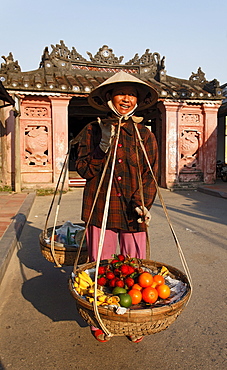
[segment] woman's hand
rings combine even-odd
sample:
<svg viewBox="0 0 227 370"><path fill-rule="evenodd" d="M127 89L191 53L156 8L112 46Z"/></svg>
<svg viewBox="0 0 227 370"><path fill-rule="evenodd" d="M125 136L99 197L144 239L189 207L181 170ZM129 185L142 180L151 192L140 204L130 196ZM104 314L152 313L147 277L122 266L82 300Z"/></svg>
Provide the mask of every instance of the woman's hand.
<svg viewBox="0 0 227 370"><path fill-rule="evenodd" d="M149 211L145 206L144 209L141 205L140 207L136 207L135 210L138 214L138 215L142 217L138 218L137 222L140 223L146 222L145 223L148 227L151 219L151 215Z"/></svg>
<svg viewBox="0 0 227 370"><path fill-rule="evenodd" d="M108 150L111 144L111 142L115 134L115 128L112 124L108 123L104 124L101 122L99 122L99 125L101 129L102 135L102 137L99 145L102 151L106 153Z"/></svg>

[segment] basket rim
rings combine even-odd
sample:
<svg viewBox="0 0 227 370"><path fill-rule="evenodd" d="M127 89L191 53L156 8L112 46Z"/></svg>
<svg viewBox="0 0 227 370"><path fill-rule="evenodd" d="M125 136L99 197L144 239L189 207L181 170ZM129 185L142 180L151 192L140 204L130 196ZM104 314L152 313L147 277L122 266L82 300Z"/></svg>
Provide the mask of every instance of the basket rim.
<svg viewBox="0 0 227 370"><path fill-rule="evenodd" d="M187 291L184 295L179 301L157 307L153 306L148 308L138 309L134 309L127 311L124 315L128 315L131 319L133 316L137 316L142 313L146 316L151 316L163 314L163 315L167 315L178 309L185 305L189 298L191 293L191 288L188 280L185 274L178 269L172 266L165 263L162 263L150 260L141 260L142 262L142 266L147 266L143 262L150 263L152 263L159 267L162 266L166 266L173 275L173 270L176 272L178 277L180 276L182 281L187 284ZM69 288L72 295L76 300L80 304L87 309L93 310L93 305L80 296L74 291L72 281L72 274L69 279ZM104 307L98 306L99 313L106 316L110 316L119 317L119 315L113 311L109 309ZM87 263L83 265L78 266L76 273L89 268L90 265L92 267L96 265L96 262L90 262L92 263Z"/></svg>
<svg viewBox="0 0 227 370"><path fill-rule="evenodd" d="M73 246L66 244L61 243L56 241L54 241L54 249L57 251L63 251L74 252L78 252L78 248L77 246ZM51 243L45 241L45 230L43 230L39 235L39 239L41 246L43 246L47 248L51 248ZM87 247L82 245L81 252L86 251L87 251ZM54 228L48 228L47 231L48 231Z"/></svg>

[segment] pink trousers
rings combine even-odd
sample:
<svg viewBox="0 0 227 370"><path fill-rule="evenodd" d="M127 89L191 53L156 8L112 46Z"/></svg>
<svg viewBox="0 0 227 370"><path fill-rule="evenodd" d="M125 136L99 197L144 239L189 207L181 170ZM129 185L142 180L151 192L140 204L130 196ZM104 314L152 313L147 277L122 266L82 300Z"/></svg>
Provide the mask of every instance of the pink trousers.
<svg viewBox="0 0 227 370"><path fill-rule="evenodd" d="M139 232L133 233L115 229L107 229L105 232L104 242L101 257L101 259L108 259L112 258L113 254L116 254L118 243L119 241L120 253L124 255L129 255L130 257L134 257L144 259L146 258L146 232ZM87 229L86 238L87 243L89 258L90 262L96 261L97 257L100 235L101 229L95 226L91 225Z"/></svg>

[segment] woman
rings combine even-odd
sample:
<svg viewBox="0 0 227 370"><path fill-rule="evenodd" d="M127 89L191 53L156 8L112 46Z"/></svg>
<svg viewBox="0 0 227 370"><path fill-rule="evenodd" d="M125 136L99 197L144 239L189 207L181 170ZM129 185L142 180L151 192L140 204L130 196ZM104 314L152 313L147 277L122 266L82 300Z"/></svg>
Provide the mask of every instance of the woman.
<svg viewBox="0 0 227 370"><path fill-rule="evenodd" d="M109 78L91 93L88 100L90 105L99 110L105 111L108 115L106 119L98 119L86 126L81 135L78 151L78 158L76 162L76 170L86 181L83 197L82 220L89 224L86 237L90 261L95 261L97 257L101 229L102 225L104 208L107 201L109 205L105 234L102 251L101 259L109 259L115 254L118 243L122 254L140 258L146 258L146 229L150 220L150 214L149 210L155 198L156 190L153 178L139 140L142 139L154 176L157 176L158 162L158 153L156 139L149 129L144 126L142 118L134 115L135 111L146 109L155 103L157 99L157 93L152 87L131 75L122 71ZM111 190L109 199L106 198L113 160L116 152ZM116 140L118 140L116 150L115 149ZM107 162L107 170L104 169Z"/></svg>

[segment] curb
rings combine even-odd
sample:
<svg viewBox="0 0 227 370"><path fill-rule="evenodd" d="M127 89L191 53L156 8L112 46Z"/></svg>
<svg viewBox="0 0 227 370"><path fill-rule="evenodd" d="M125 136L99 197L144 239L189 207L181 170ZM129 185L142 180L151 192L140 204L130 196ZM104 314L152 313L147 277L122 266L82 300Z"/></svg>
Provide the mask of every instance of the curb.
<svg viewBox="0 0 227 370"><path fill-rule="evenodd" d="M14 219L5 232L0 241L0 285L2 281L8 266L13 253L17 243L19 239L26 221L35 199L37 193L29 193L23 203Z"/></svg>
<svg viewBox="0 0 227 370"><path fill-rule="evenodd" d="M207 188L203 187L199 187L196 189L200 192L202 192L206 194L214 196L223 198L227 199L227 192L226 192L219 190L214 190Z"/></svg>

